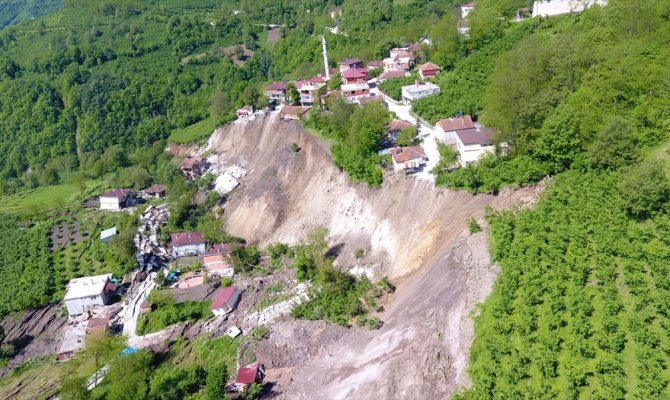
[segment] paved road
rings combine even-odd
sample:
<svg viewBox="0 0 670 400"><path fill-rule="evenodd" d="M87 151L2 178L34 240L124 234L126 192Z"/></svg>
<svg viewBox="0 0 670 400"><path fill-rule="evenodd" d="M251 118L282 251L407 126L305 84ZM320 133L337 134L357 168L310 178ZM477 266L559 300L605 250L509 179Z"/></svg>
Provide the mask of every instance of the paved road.
<svg viewBox="0 0 670 400"><path fill-rule="evenodd" d="M435 176L430 172L439 161L440 157L437 143L438 141L438 130L434 127L421 124L419 126L419 134L422 139L421 145L428 158L426 166L423 170L414 175L419 179L434 182ZM395 113L398 118L406 120L416 125L417 119L410 114L411 106L402 104L395 104L389 101L387 102L389 110Z"/></svg>

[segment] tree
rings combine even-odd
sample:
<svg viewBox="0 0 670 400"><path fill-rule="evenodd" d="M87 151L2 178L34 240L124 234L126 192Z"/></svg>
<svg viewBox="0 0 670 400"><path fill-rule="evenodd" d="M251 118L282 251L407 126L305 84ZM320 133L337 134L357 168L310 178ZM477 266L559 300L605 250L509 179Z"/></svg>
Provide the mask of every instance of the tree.
<svg viewBox="0 0 670 400"><path fill-rule="evenodd" d="M229 375L226 365L223 362L210 366L207 372L205 391L205 400L222 400L227 399L226 391L226 387Z"/></svg>
<svg viewBox="0 0 670 400"><path fill-rule="evenodd" d="M670 185L662 164L655 161L647 161L629 168L622 175L619 184L619 189L626 207L631 214L637 218L642 218L647 217L661 209L670 197Z"/></svg>
<svg viewBox="0 0 670 400"><path fill-rule="evenodd" d="M402 146L410 146L415 144L416 134L416 129L412 127L413 128L407 128L398 133L396 140L397 145Z"/></svg>
<svg viewBox="0 0 670 400"><path fill-rule="evenodd" d="M95 370L95 381L97 381L97 375L101 367L110 360L125 347L125 341L123 337L110 335L107 331L96 331L87 336L86 341L86 346L80 358L82 360L92 360Z"/></svg>
<svg viewBox="0 0 670 400"><path fill-rule="evenodd" d="M153 361L152 353L143 349L133 354L122 356L111 363L106 379L107 383L107 400L145 400L149 391L149 387L148 383L151 376L151 365Z"/></svg>
<svg viewBox="0 0 670 400"><path fill-rule="evenodd" d="M72 377L65 379L59 391L58 395L59 399L64 400L88 400L90 397L90 393L86 387L86 379L82 377Z"/></svg>
<svg viewBox="0 0 670 400"><path fill-rule="evenodd" d="M294 83L292 82L288 84L288 98L290 103L292 104L296 104L300 102L300 94L296 88Z"/></svg>
<svg viewBox="0 0 670 400"><path fill-rule="evenodd" d="M614 116L608 124L596 134L592 142L588 147L588 155L590 163L599 169L618 169L632 163L637 160L638 154L636 143L636 139L637 133L634 124L628 119L618 116Z"/></svg>

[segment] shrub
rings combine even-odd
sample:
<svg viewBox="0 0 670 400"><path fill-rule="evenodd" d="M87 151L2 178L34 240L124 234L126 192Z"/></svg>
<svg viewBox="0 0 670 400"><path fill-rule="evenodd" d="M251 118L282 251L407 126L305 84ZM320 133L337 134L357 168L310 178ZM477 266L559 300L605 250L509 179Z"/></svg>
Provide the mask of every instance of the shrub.
<svg viewBox="0 0 670 400"><path fill-rule="evenodd" d="M361 248L357 248L354 254L356 259L362 259L364 257L365 253L363 249Z"/></svg>
<svg viewBox="0 0 670 400"><path fill-rule="evenodd" d="M472 217L470 217L467 222L470 234L474 234L479 232L483 229L481 227L476 220Z"/></svg>

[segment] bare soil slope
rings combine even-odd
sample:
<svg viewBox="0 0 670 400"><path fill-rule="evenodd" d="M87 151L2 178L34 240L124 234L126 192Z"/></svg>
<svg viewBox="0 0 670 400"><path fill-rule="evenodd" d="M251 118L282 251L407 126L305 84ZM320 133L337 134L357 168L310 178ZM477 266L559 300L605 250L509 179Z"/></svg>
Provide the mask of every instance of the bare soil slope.
<svg viewBox="0 0 670 400"><path fill-rule="evenodd" d="M507 191L495 196L434 189L429 183L402 176L389 176L380 189L354 184L333 164L326 146L294 123L282 122L275 114L246 122L240 122L218 129L201 152L213 151L225 154L229 163L240 165L248 171L240 186L229 198L226 208L227 231L262 245L278 241L296 243L316 226L329 228L333 245L339 250L338 264L348 266L357 262L352 253L359 247L368 250L364 263L375 264L399 286L381 317L386 324L378 331L346 330L326 324L315 330L313 321L284 321L273 327L268 341L258 346L259 360L274 368L267 377L276 384L273 390L278 398L295 399L442 399L449 396L454 388L467 384L466 368L468 351L473 335L471 315L475 305L490 293L497 271L490 261L484 233L471 236L466 232L466 219L471 216L481 219L487 205L495 208L530 205L537 197L539 189ZM292 143L296 143L301 150L291 151Z"/></svg>
<svg viewBox="0 0 670 400"><path fill-rule="evenodd" d="M530 202L535 196L531 190L503 192L500 196L482 195L475 196L464 192L434 189L430 183L403 176L389 176L380 188L370 188L365 185L351 183L345 174L334 166L325 145L306 132L296 123L281 121L275 114L252 121L232 124L216 130L205 149L224 153L231 164L241 165L250 173L243 178L241 187L231 194L226 210L227 231L257 243L266 244L277 241L295 243L315 227L324 226L328 228L334 244L343 244L340 262L350 261L356 246L368 250L369 260L383 264L383 272L393 279L404 276L425 265L464 229L468 217L482 218L486 206L507 207L519 201ZM301 149L295 153L291 149L292 142Z"/></svg>

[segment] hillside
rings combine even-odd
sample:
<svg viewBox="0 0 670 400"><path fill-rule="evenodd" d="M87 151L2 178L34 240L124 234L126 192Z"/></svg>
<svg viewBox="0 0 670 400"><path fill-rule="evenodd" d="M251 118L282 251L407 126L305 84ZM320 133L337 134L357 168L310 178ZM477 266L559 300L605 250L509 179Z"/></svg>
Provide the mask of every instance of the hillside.
<svg viewBox="0 0 670 400"><path fill-rule="evenodd" d="M64 4L64 0L5 0L0 5L0 29L10 25L16 24L24 20L36 18L50 13L62 8Z"/></svg>

